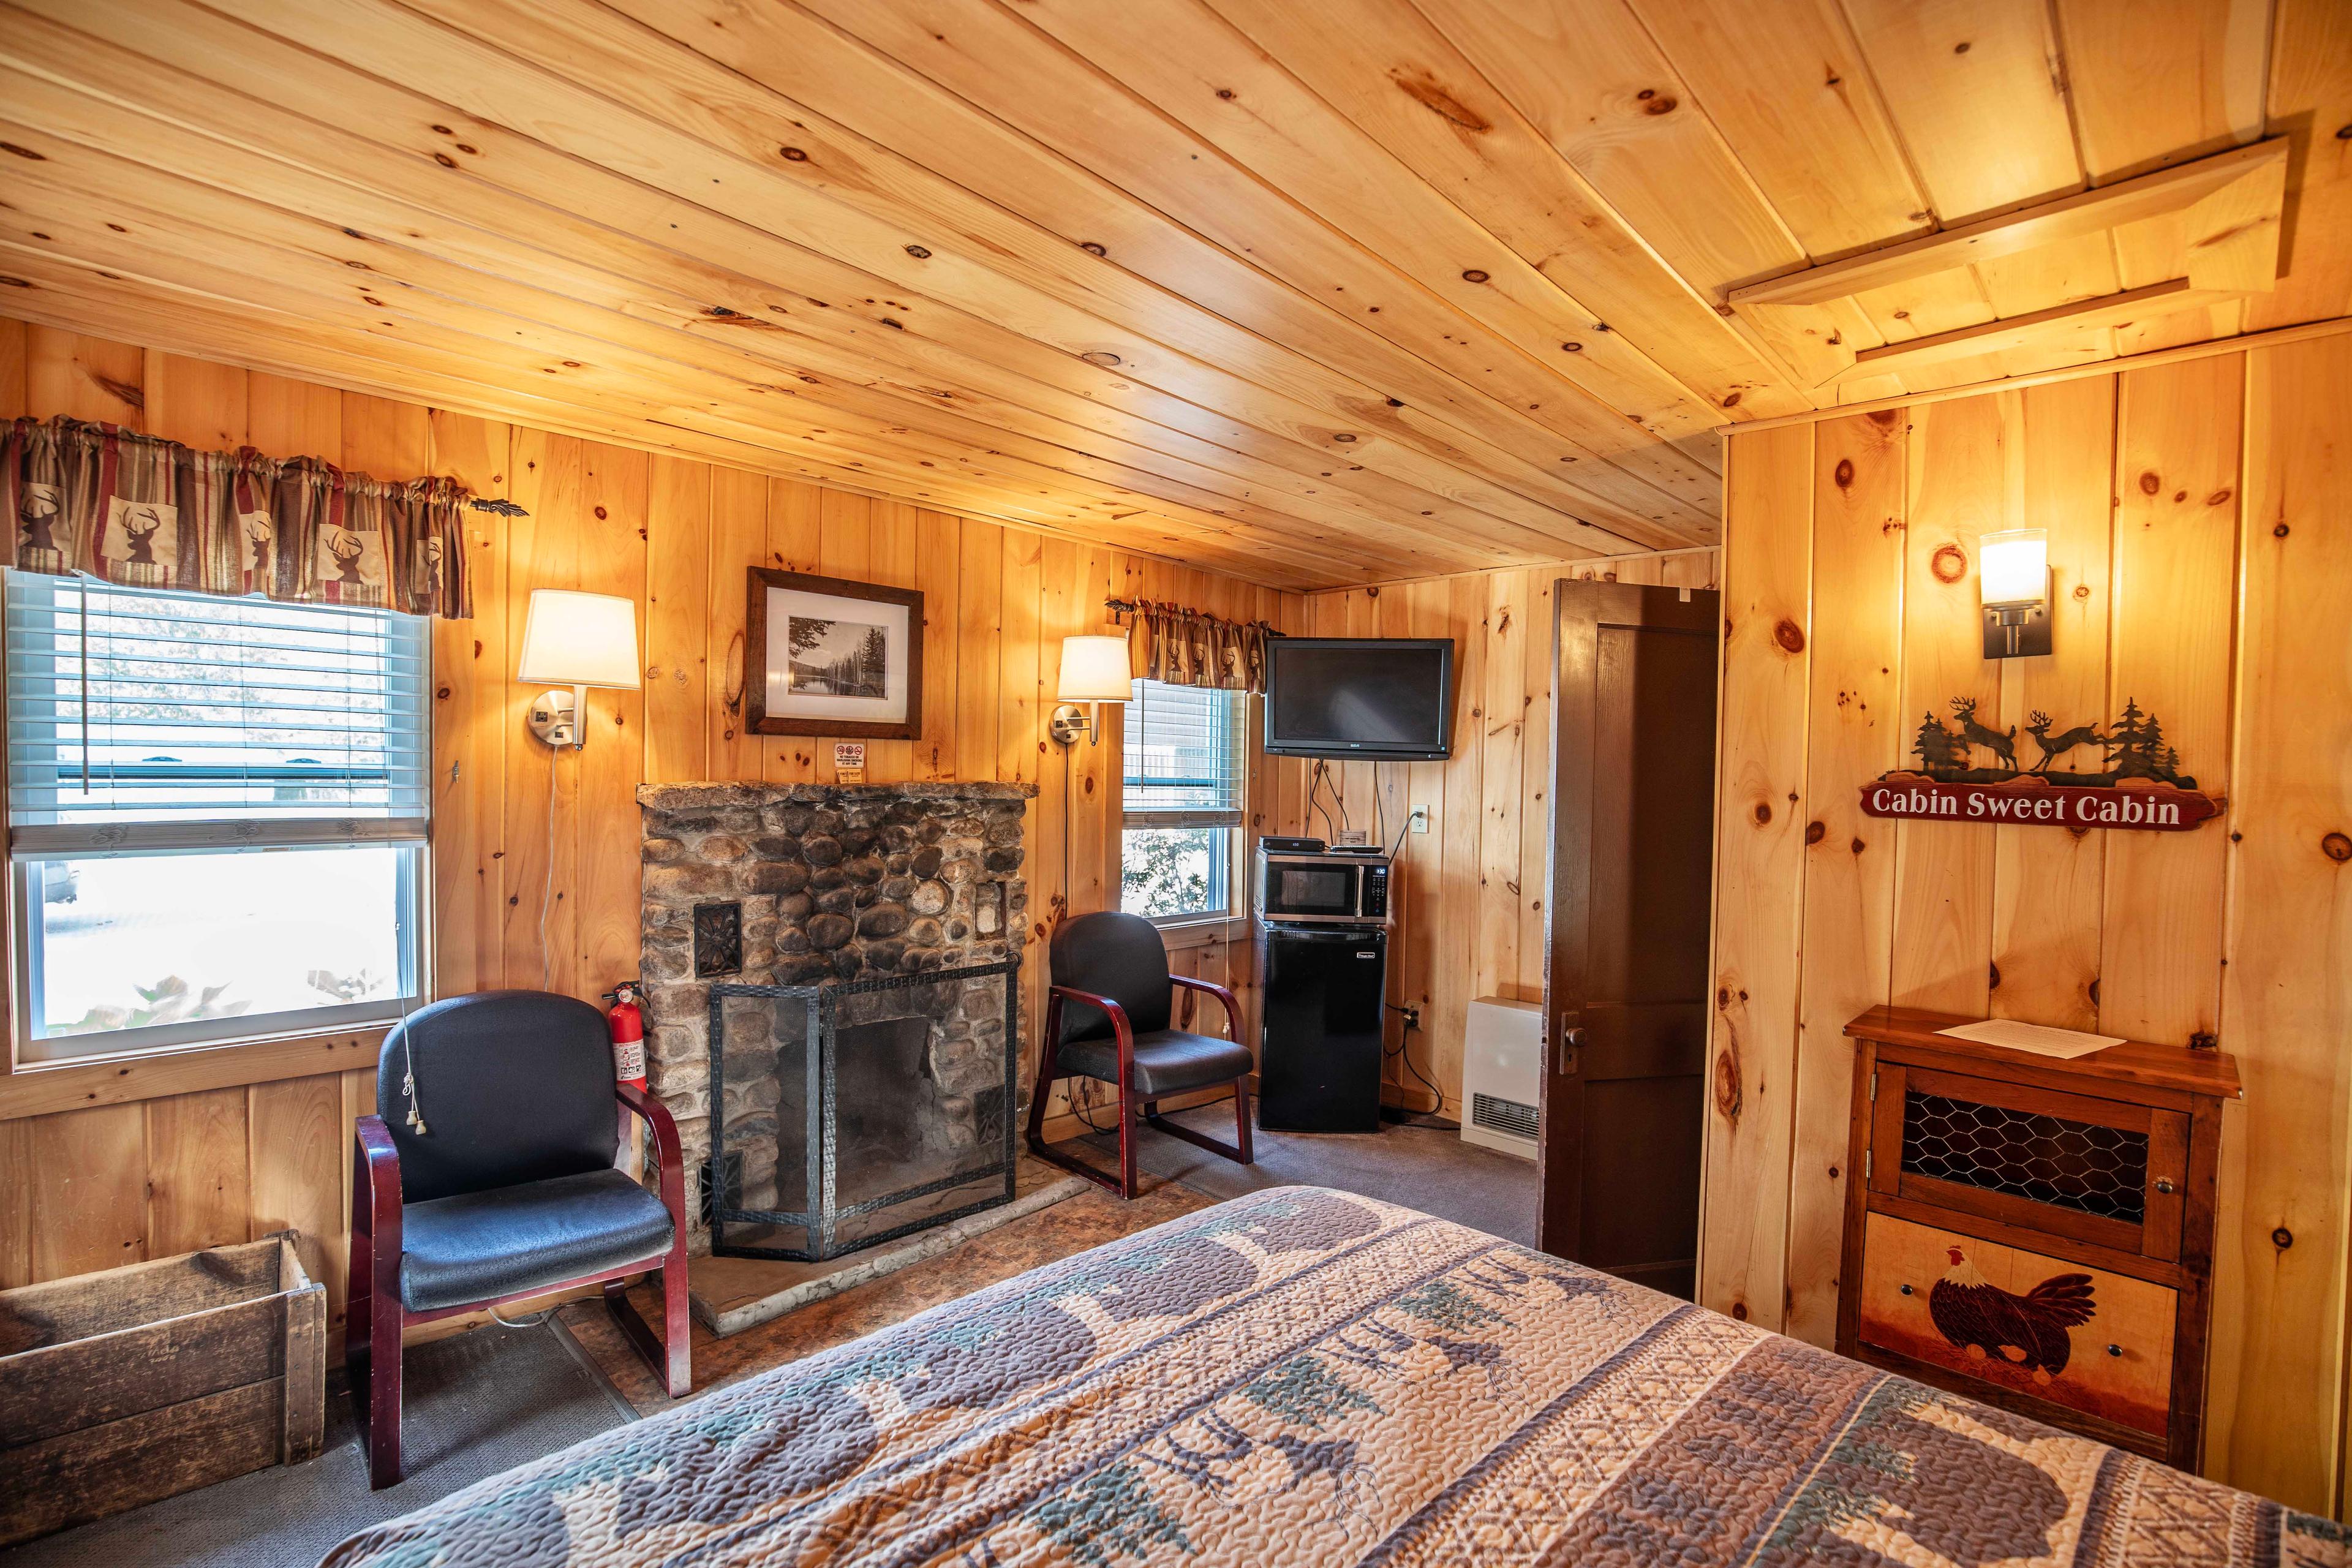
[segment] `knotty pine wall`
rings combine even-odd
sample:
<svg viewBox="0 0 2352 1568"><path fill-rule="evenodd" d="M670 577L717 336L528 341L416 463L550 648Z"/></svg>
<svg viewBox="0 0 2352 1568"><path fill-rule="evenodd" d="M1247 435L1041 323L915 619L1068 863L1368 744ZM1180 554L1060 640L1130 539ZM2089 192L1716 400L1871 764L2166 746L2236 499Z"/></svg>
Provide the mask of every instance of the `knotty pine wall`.
<svg viewBox="0 0 2352 1568"><path fill-rule="evenodd" d="M1443 1115L1461 1116L1465 1026L1468 1004L1489 994L1540 1001L1544 978L1543 911L1548 880L1553 584L1563 577L1698 587L1714 585L1717 552L1706 550L1664 555L1585 560L1309 594L1297 630L1311 637L1452 637L1456 646L1454 752L1444 763L1333 763L1330 792L1318 790L1312 816L1283 796L1283 820L1308 822L1303 831L1328 838L1341 820L1395 842L1413 810L1429 812L1429 832L1403 835L1395 879L1388 1001L1418 1010L1420 1027L1411 1031L1393 1009L1387 1016L1389 1099L1418 1110L1439 1109L1428 1085L1443 1093Z"/></svg>
<svg viewBox="0 0 2352 1568"><path fill-rule="evenodd" d="M1824 1345L1832 1342L1853 1051L1841 1028L1869 1005L1888 1002L2183 1044L2207 1031L2239 1060L2246 1099L2226 1117L2205 1469L2301 1508L2336 1512L2343 1458L2347 1201L2352 1153L2352 335L1731 437L1729 440L1713 1079L1700 1279L1703 1301ZM2230 797L2224 817L2186 835L1869 820L1858 813L1858 785L1902 762L1922 713L1973 694L2003 731L2040 708L2067 725L2111 717L2127 698L2158 715L2200 783ZM2028 525L2048 529L2054 581L2054 653L2045 659L1982 660L1974 559L1980 532Z"/></svg>
<svg viewBox="0 0 2352 1568"><path fill-rule="evenodd" d="M1036 783L1026 866L1032 903L1024 1024L1034 1028L1045 973L1043 935L1058 910L1116 905L1117 737L1065 753L1045 739L1062 636L1100 628L1106 596L1144 596L1281 625L1302 607L1300 597L1069 540L672 457L603 445L0 319L0 414L106 419L207 448L253 445L274 456L318 455L384 478L443 472L528 509L526 520L479 515L468 531L476 617L435 626L434 958L438 995L502 986L545 987L592 998L637 969L639 900L637 783L703 779L832 780L831 743L744 734L737 710L748 568L755 563L921 588L926 593L925 739L868 743L868 779L984 778ZM373 1070L342 1070L34 1115L15 1112L0 1080L0 1288L298 1227L341 1310L352 1119L373 1109ZM530 590L570 587L638 599L646 676L643 692L592 690L586 749L557 755L527 734L521 712L536 689L510 679ZM1249 946L1220 936L1174 952L1175 967L1249 989ZM1256 769L1255 817L1276 821L1285 786L1297 799L1298 763Z"/></svg>

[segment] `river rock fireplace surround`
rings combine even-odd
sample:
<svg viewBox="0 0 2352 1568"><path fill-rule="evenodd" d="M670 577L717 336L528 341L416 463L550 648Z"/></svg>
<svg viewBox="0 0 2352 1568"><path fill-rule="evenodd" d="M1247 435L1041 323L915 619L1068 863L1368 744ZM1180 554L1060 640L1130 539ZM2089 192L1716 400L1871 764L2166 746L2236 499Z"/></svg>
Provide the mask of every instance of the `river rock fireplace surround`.
<svg viewBox="0 0 2352 1568"><path fill-rule="evenodd" d="M809 1260L835 1256L1011 1200L1019 1089L1019 964L1027 905L1021 845L1029 784L919 782L865 785L697 784L642 785L642 974L647 1008L649 1086L677 1118L685 1147L697 1250Z"/></svg>

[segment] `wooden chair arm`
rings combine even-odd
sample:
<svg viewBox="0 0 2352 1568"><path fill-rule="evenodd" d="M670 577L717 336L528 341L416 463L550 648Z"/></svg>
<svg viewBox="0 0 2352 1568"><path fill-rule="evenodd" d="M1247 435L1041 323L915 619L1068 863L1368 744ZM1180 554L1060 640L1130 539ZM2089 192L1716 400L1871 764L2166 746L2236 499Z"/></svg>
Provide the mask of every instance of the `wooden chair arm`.
<svg viewBox="0 0 2352 1568"><path fill-rule="evenodd" d="M363 1194L368 1200L365 1212L378 1223L380 1236L382 1225L388 1217L394 1236L397 1237L402 1199L399 1153L385 1121L378 1115L362 1115L354 1121L354 1199Z"/></svg>
<svg viewBox="0 0 2352 1568"><path fill-rule="evenodd" d="M645 1089L627 1082L615 1082L616 1101L646 1122L652 1135L660 1184L660 1196L682 1231L685 1222L682 1145L673 1115Z"/></svg>
<svg viewBox="0 0 2352 1568"><path fill-rule="evenodd" d="M386 1124L379 1115L364 1115L355 1119L349 1268L350 1299L355 1300L380 1299L396 1303L399 1299L400 1263L403 1250L403 1199L398 1152ZM362 1324L351 1331L365 1335L367 1327ZM396 1359L399 1348L395 1342L389 1352Z"/></svg>
<svg viewBox="0 0 2352 1568"><path fill-rule="evenodd" d="M1130 1020L1124 1007L1113 998L1066 985L1054 984L1049 987L1050 995L1087 1004L1105 1011L1113 1026L1119 1067L1122 1092L1131 1086L1134 1035Z"/></svg>
<svg viewBox="0 0 2352 1568"><path fill-rule="evenodd" d="M1222 1003L1227 1014L1233 1038L1239 1040L1242 1022L1237 998L1226 986L1192 976L1171 973L1169 978L1173 985L1213 995Z"/></svg>

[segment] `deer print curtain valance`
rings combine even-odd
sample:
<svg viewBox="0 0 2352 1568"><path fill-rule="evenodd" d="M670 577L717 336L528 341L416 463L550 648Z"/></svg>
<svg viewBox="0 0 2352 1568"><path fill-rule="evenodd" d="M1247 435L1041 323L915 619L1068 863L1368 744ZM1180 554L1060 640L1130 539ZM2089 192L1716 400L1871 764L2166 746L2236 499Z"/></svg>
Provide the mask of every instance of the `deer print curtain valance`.
<svg viewBox="0 0 2352 1568"><path fill-rule="evenodd" d="M1269 629L1261 623L1237 623L1170 604L1145 602L1132 604L1113 600L1108 605L1122 623L1130 625L1130 665L1132 676L1178 685L1265 692L1265 640Z"/></svg>
<svg viewBox="0 0 2352 1568"><path fill-rule="evenodd" d="M59 418L14 420L0 442L0 516L14 522L16 567L49 575L82 574L122 585L371 607L465 620L471 610L459 525L467 492L445 478L384 482L310 457L278 462L249 447L232 453L205 452L111 426Z"/></svg>

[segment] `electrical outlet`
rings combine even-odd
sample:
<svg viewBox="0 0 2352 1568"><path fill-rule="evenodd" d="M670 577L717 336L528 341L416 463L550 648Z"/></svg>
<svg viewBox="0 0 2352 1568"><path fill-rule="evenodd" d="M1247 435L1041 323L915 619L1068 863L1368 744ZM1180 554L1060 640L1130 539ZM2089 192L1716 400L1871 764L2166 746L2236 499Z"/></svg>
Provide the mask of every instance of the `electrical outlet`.
<svg viewBox="0 0 2352 1568"><path fill-rule="evenodd" d="M1363 847L1369 844L1369 835L1367 830L1360 829L1342 829L1337 834L1336 844L1340 847Z"/></svg>
<svg viewBox="0 0 2352 1568"><path fill-rule="evenodd" d="M1416 808L1410 816L1410 831L1418 834L1427 834L1431 829L1430 813L1428 807Z"/></svg>

